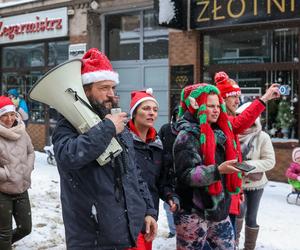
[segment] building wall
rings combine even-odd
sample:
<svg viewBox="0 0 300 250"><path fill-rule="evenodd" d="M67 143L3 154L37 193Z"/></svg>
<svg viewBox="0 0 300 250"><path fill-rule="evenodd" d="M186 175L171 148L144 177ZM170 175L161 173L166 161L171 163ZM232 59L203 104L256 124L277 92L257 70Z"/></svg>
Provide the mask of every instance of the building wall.
<svg viewBox="0 0 300 250"><path fill-rule="evenodd" d="M1 17L9 16L14 15L20 15L26 13L27 11L31 12L45 10L52 8L58 8L64 6L68 6L72 4L76 4L74 3L79 1L77 0L73 1L69 0L46 0L42 1L26 2L21 4L9 6L4 8L0 8L0 13ZM87 0L85 0L86 3Z"/></svg>
<svg viewBox="0 0 300 250"><path fill-rule="evenodd" d="M88 41L88 18L89 0L43 0L45 1L30 2L23 4L10 6L5 8L0 8L0 13L1 17L12 16L17 15L21 15L28 12L32 12L48 10L54 8L67 7L70 12L68 13L69 25L69 31L70 43L82 43ZM97 24L93 22L92 24Z"/></svg>
<svg viewBox="0 0 300 250"><path fill-rule="evenodd" d="M30 136L35 149L36 150L43 151L43 149L46 144L46 136L45 138L46 130L46 126L43 124L29 124L27 128L27 131Z"/></svg>
<svg viewBox="0 0 300 250"><path fill-rule="evenodd" d="M102 0L101 2L100 0L100 5L99 10L102 11L111 11L116 10L120 11L124 9L136 8L141 7L141 8L147 6L153 6L153 0Z"/></svg>
<svg viewBox="0 0 300 250"><path fill-rule="evenodd" d="M198 82L200 78L200 51L199 32L193 31L178 31L172 30L169 34L169 66L182 65L190 65L190 64L194 65L194 76L195 82Z"/></svg>
<svg viewBox="0 0 300 250"><path fill-rule="evenodd" d="M101 43L101 26L99 14L92 12L88 12L87 19L87 34L86 41L89 47L90 48L95 47L101 49L100 47Z"/></svg>
<svg viewBox="0 0 300 250"><path fill-rule="evenodd" d="M286 142L282 143L273 143L274 149L275 151L276 163L275 167L271 170L267 172L267 177L268 175L269 180L284 182L287 182L287 179L285 175L286 170L291 162L292 160L292 152L294 148L298 146L298 142Z"/></svg>
<svg viewBox="0 0 300 250"><path fill-rule="evenodd" d="M74 15L70 16L69 17L69 30L70 44L82 43L86 43L88 40L88 21L87 19L88 13L87 9L88 7L87 3L86 5L76 5L73 7L74 11Z"/></svg>

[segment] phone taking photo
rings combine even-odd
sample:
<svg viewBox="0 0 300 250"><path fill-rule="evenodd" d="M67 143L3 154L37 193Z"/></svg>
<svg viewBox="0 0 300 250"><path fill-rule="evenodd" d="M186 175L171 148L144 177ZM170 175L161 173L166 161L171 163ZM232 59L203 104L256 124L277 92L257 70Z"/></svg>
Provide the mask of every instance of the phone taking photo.
<svg viewBox="0 0 300 250"><path fill-rule="evenodd" d="M244 162L238 162L233 166L236 168L242 171L243 172L247 172L251 171L255 169L255 167Z"/></svg>

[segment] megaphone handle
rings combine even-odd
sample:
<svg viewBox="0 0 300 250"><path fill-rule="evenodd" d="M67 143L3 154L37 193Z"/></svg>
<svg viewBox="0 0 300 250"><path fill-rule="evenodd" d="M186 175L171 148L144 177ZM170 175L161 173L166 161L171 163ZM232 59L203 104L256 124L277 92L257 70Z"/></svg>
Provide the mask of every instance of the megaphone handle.
<svg viewBox="0 0 300 250"><path fill-rule="evenodd" d="M74 94L75 100L77 100L75 101L80 100L80 102L81 102L93 112L96 114L97 114L97 113L89 103L88 103L82 98L78 95L76 91L75 91L71 88L69 88L65 91L73 94Z"/></svg>

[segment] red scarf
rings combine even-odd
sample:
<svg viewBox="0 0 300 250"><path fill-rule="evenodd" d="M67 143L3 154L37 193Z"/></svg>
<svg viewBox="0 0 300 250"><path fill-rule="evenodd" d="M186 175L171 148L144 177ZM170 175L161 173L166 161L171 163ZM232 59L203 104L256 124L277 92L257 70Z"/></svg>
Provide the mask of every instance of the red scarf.
<svg viewBox="0 0 300 250"><path fill-rule="evenodd" d="M210 125L207 121L207 110L202 108L204 104L206 106L208 94L210 93L214 93L218 95L220 106L221 104L221 109L217 124L226 136L225 149L225 160L233 160L238 158L238 153L236 148L236 144L234 136L230 122L227 115L225 105L223 100L215 86L204 84L200 85L197 85L197 88L190 91L189 96L195 98L200 108L196 111L189 103L184 107L183 105L182 110L188 109L190 113L197 116L199 120L200 134L200 147L199 151L203 158L205 166L214 165L215 163L216 142L214 132ZM225 174L226 182L226 189L231 193L239 193L242 183L242 178L240 173L235 173L231 174ZM208 190L211 195L219 195L222 191L222 181L218 181L208 186ZM182 98L186 97L182 93ZM197 115L194 113L198 112Z"/></svg>
<svg viewBox="0 0 300 250"><path fill-rule="evenodd" d="M154 141L156 138L157 133L155 129L152 127L150 127L147 133L146 138L146 143L148 143ZM136 128L132 119L128 122L128 126L130 130L131 131L135 134L140 138L141 138L140 134Z"/></svg>

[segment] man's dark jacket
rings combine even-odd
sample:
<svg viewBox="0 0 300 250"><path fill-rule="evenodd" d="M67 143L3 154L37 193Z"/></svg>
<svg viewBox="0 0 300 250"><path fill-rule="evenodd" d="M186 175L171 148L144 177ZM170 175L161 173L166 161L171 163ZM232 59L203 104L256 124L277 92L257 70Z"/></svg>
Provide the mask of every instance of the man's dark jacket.
<svg viewBox="0 0 300 250"><path fill-rule="evenodd" d="M104 152L111 140L116 134L115 126L110 120L106 119L96 125L87 132L83 134L79 135L75 128L63 117L58 123L52 138L54 146L55 156L57 163L61 181L61 195L62 209L66 235L66 240L67 248L73 250L104 249L108 250L116 249L120 250L129 247L134 246L138 235L142 228L145 215L153 215L155 218L156 212L147 185L144 181L141 176L140 170L135 159L132 137L129 131L125 130L120 134L117 137L123 146L123 154L116 159L113 167L111 161L104 166L100 166L95 159ZM121 176L121 181L117 181L117 176Z"/></svg>

